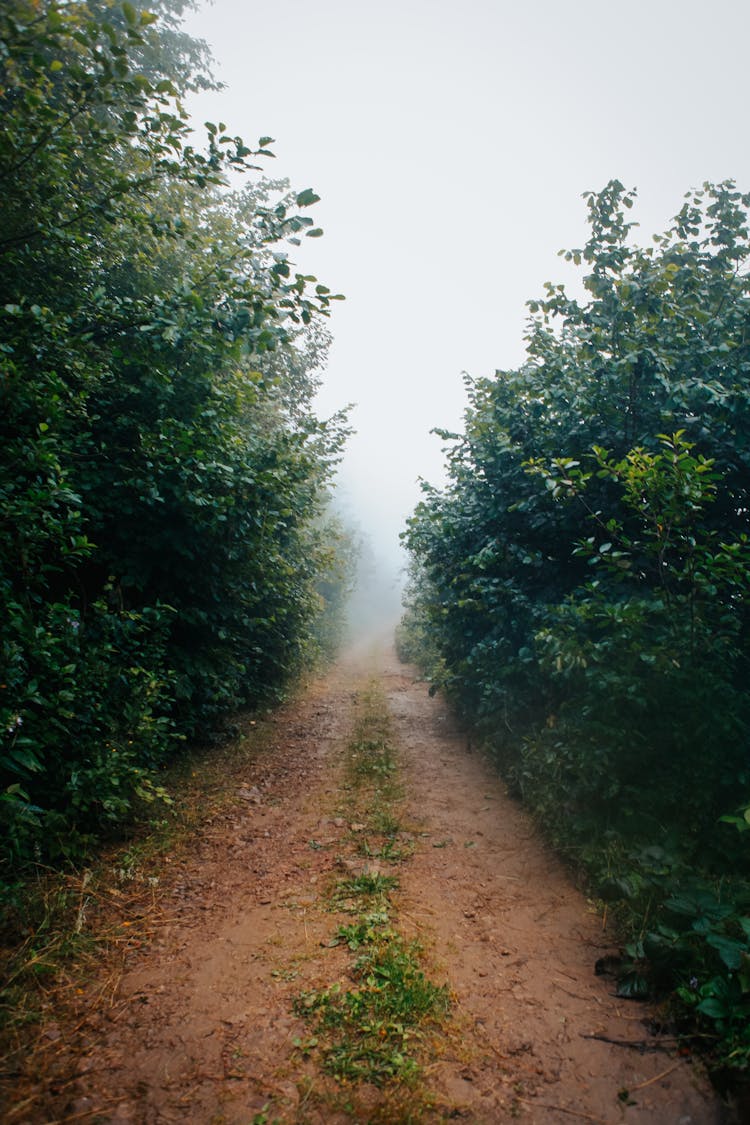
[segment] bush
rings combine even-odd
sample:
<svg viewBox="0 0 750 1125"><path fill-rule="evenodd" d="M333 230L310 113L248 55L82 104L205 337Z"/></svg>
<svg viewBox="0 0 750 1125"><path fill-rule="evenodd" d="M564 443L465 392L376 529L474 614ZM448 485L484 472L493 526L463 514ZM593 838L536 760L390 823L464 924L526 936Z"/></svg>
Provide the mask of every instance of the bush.
<svg viewBox="0 0 750 1125"><path fill-rule="evenodd" d="M588 199L591 239L567 257L586 266L586 301L571 300L562 286L548 285L544 300L530 302L527 363L492 379L470 380L464 433L452 439L448 459L450 483L443 492L428 488L405 533L417 583L408 600L403 636L421 639L413 648L463 715L482 735L503 769L559 846L583 862L596 886L605 887L633 934L647 934L632 957L643 979L668 987L724 1037L723 1056L747 1065L747 1039L738 1031L747 1015L748 856L743 836L730 843L716 821L748 800L750 527L750 380L745 326L750 309L749 199L728 182L691 193L668 232L644 250L630 244L632 195L616 181ZM657 876L646 856L676 856Z"/></svg>

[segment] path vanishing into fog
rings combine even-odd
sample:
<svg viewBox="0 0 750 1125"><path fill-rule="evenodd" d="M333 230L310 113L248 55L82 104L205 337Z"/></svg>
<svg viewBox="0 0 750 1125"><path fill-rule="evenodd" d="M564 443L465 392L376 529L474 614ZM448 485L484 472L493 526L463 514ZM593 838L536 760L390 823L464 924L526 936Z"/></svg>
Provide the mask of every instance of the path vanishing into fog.
<svg viewBox="0 0 750 1125"><path fill-rule="evenodd" d="M595 975L594 964L614 947L599 917L482 758L470 752L441 701L385 648L352 654L271 719L265 748L226 779L231 799L166 860L141 942L131 949L117 978L90 979L82 986L76 1026L59 1028L48 1072L14 1122L80 1121L249 1125L264 1122L323 1124L463 1120L478 1123L648 1122L654 1125L711 1125L722 1120L717 1101L690 1059L675 1054L673 1041L655 1036L648 1007L616 998L611 979ZM333 924L327 891L342 871L361 870L356 829L340 814L341 760L364 684L377 682L390 710L392 736L400 757L404 795L400 838L412 853L398 865L393 918L404 936L419 938L428 977L449 984L452 1005L440 1032L419 1044L423 1093L419 1110L403 1108L385 1090L342 1088L323 1072L316 1051L299 1049L311 1032L292 1007L299 992L347 980L347 951L330 943Z"/></svg>

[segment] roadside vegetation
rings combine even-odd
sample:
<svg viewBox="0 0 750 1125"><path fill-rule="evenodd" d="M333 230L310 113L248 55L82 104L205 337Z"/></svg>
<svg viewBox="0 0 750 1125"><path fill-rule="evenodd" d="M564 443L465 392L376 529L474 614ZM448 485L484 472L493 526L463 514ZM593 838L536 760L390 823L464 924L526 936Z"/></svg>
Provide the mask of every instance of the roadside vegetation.
<svg viewBox="0 0 750 1125"><path fill-rule="evenodd" d="M445 433L450 484L426 489L403 537L413 559L407 605L398 640L403 659L419 662L489 749L511 786L532 808L549 837L581 867L628 939L619 982L621 996L671 995L680 1027L708 1044L716 1069L750 1070L750 782L749 551L750 489L750 237L747 230L750 199L729 182L691 192L668 231L643 248L632 239L634 194L615 181L587 199L591 235L583 248L565 255L584 271L581 299L550 283L541 299L529 302L526 362L518 369L467 381L469 401L463 434Z"/></svg>
<svg viewBox="0 0 750 1125"><path fill-rule="evenodd" d="M47 1098L70 1082L64 1055L73 1043L82 1056L88 1049L83 1024L117 1007L123 969L129 958L148 946L172 910L168 887L175 859L187 853L212 821L236 805L238 781L273 751L277 731L276 708L239 719L231 739L218 746L190 747L164 771L160 778L171 800L160 816L133 826L124 839L105 843L83 863L62 870L38 863L5 911L0 952L0 1055L3 1061L0 1095L8 1120L18 1120L33 1109L49 1117L56 1116Z"/></svg>
<svg viewBox="0 0 750 1125"><path fill-rule="evenodd" d="M273 700L302 669L334 648L352 557L351 537L329 513L329 483L348 431L344 413L321 421L310 406L330 341L324 323L335 295L313 277L297 274L289 258L301 238L322 234L307 213L318 197L262 178L259 165L272 155L267 136L250 146L220 123L196 127L182 106L186 93L212 84L207 50L178 29L189 0L158 0L147 7L110 0L9 0L0 10L0 168L4 218L0 246L0 852L4 905L17 906L17 879L36 865L81 861L102 834L116 832L166 799L160 772L192 740L211 741L231 711Z"/></svg>

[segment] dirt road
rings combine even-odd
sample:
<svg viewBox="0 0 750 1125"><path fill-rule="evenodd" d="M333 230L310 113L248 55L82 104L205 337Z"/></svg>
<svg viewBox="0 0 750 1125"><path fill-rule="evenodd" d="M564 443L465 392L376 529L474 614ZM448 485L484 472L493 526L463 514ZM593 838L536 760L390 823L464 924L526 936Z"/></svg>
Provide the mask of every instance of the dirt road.
<svg viewBox="0 0 750 1125"><path fill-rule="evenodd" d="M83 986L77 1027L56 1029L54 1077L11 1119L14 1124L69 1121L270 1125L463 1120L481 1125L509 1121L557 1125L581 1122L713 1125L723 1120L718 1102L689 1059L677 1056L648 1030L649 1009L614 997L612 982L594 975L594 962L613 947L600 919L485 763L468 751L442 703L389 653L348 659L276 717L270 747L229 781L234 797L189 846L168 857L155 896L151 940L129 954L124 973L106 1005L86 1003L102 992L96 979ZM339 1083L323 1073L319 1044L294 1003L301 994L347 980L352 957L336 934L329 890L344 873L397 873L392 917L404 939L418 938L425 973L450 989L450 1011L417 1044L421 1073L417 1095L401 1101L386 1090ZM401 771L400 856L362 859L364 826L350 823L342 761L363 686L374 677L386 699Z"/></svg>

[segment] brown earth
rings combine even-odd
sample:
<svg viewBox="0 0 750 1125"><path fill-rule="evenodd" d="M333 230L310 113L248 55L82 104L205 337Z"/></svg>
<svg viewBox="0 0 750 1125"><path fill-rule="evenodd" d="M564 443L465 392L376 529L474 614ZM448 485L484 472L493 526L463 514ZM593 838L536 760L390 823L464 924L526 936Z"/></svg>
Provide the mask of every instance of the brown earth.
<svg viewBox="0 0 750 1125"><path fill-rule="evenodd" d="M695 1063L673 1052L674 1041L652 1035L649 1007L615 997L612 981L594 974L594 963L614 948L601 919L481 757L470 753L442 703L390 653L351 656L274 717L271 745L227 780L232 798L206 820L196 838L164 858L144 927L150 940L134 943L114 984L111 963L74 991L77 1003L42 1032L35 1076L11 1102L6 1121L15 1125L78 1121L247 1125L264 1121L298 1125L461 1120L482 1125L517 1120L534 1125L583 1122L713 1125L724 1120L722 1107ZM341 815L341 763L359 690L374 675L386 695L407 794L405 820L414 854L400 866L395 908L399 931L419 938L431 979L449 984L453 1003L444 1032L423 1043L424 1093L420 1111L372 1090L342 1092L294 1042L309 1036L309 1029L292 1011L298 992L347 978L347 951L327 945L337 924L324 893L340 870L352 870L355 832Z"/></svg>

